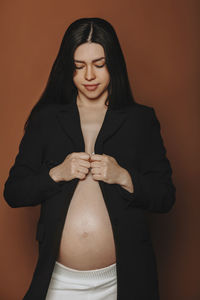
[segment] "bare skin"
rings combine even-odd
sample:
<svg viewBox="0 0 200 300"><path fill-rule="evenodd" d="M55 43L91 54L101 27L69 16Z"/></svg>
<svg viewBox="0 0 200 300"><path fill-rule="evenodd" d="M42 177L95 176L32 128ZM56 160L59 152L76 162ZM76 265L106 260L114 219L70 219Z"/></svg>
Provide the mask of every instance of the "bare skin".
<svg viewBox="0 0 200 300"><path fill-rule="evenodd" d="M80 270L87 270L105 267L116 262L115 247L112 229L109 216L99 184L97 180L102 180L108 183L116 183L121 185L132 193L134 189L131 178L127 170L121 167L113 157L104 154L100 155L96 154L92 155L96 139L103 122L107 108L104 104L107 94L107 85L109 81L109 77L106 70L96 71L90 60L86 69L79 71L75 81L79 92L77 98L77 104L79 111L82 131L85 144L85 152L74 152L69 154L61 164L51 169L49 175L56 181L65 180L67 181L76 178L80 179L75 190L69 206L62 234L59 252L57 261L69 267ZM101 57L104 53L102 48L95 45L87 44L79 46L80 51L76 52L77 58L84 58ZM94 79L94 83L100 82L103 84L94 91L89 91L85 90L80 83L93 82Z"/></svg>

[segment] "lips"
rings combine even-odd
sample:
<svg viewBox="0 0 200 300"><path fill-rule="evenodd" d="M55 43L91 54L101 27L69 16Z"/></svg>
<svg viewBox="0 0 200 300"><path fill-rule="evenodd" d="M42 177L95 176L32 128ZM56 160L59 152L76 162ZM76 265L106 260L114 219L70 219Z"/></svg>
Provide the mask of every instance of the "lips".
<svg viewBox="0 0 200 300"><path fill-rule="evenodd" d="M95 90L97 88L98 84L94 85L84 85L84 87L88 90Z"/></svg>

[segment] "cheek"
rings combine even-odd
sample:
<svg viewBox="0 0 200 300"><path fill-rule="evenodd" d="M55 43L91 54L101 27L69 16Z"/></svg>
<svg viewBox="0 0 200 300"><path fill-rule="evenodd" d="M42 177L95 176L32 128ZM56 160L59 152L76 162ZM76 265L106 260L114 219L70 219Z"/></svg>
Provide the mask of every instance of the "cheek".
<svg viewBox="0 0 200 300"><path fill-rule="evenodd" d="M103 81L105 85L108 85L110 80L110 76L108 72L109 71L104 71L104 73L103 71L101 75L102 81L102 83Z"/></svg>
<svg viewBox="0 0 200 300"><path fill-rule="evenodd" d="M79 86L80 84L80 80L81 82L80 77L78 74L75 74L73 78L73 81L76 86Z"/></svg>

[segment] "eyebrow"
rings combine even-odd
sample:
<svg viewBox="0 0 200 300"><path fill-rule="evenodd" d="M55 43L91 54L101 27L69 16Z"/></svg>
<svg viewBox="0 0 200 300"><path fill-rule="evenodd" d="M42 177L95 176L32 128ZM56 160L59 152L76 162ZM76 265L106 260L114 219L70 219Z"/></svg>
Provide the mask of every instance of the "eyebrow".
<svg viewBox="0 0 200 300"><path fill-rule="evenodd" d="M94 62L104 59L106 57L102 57L98 58L91 61ZM74 62L77 62L84 63L84 61L78 60L74 60Z"/></svg>

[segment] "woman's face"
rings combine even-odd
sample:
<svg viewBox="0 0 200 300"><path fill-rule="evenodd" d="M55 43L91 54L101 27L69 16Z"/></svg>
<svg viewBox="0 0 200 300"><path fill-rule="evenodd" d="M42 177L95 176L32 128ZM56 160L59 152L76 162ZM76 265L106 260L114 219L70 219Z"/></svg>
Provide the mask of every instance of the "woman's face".
<svg viewBox="0 0 200 300"><path fill-rule="evenodd" d="M108 85L110 80L110 76L107 67L105 63L105 57L104 48L100 44L94 43L84 43L77 47L74 53L74 58L75 70L73 78L74 83L78 90L78 93L80 93L84 96L89 99L94 99L99 98L106 93L108 93ZM97 85L96 89L92 86L87 89L85 85Z"/></svg>

